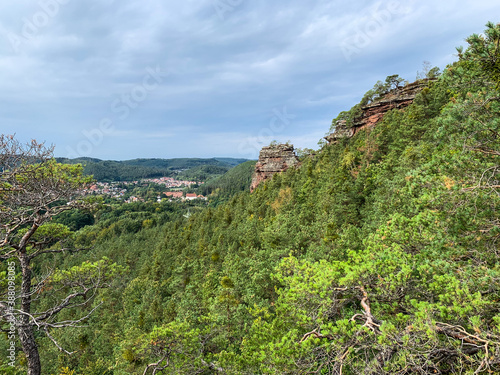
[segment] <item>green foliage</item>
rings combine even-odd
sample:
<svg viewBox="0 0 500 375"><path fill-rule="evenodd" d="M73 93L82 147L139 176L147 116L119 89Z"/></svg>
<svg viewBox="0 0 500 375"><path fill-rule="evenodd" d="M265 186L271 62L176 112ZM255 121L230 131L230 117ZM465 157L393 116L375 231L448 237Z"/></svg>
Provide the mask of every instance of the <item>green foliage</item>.
<svg viewBox="0 0 500 375"><path fill-rule="evenodd" d="M66 226L71 230L76 231L88 225L91 225L95 223L94 215L90 211L80 210L73 210L71 211L67 211L63 212L54 218L54 221L62 224Z"/></svg>
<svg viewBox="0 0 500 375"><path fill-rule="evenodd" d="M417 73L417 80L428 79L437 79L441 74L439 67L432 67L431 63L427 61L424 61L423 66L423 71Z"/></svg>
<svg viewBox="0 0 500 375"><path fill-rule="evenodd" d="M469 43L469 48L464 52L463 48L458 48L459 56L462 61L470 61L479 64L483 73L491 78L497 89L499 88L500 82L500 25L489 22L486 26L487 28L483 35L474 34L465 40Z"/></svg>
<svg viewBox="0 0 500 375"><path fill-rule="evenodd" d="M65 368L61 368L60 373L59 375L75 375L75 371L73 370L71 370L67 367L63 367Z"/></svg>
<svg viewBox="0 0 500 375"><path fill-rule="evenodd" d="M56 270L48 281L51 284L75 285L79 285L83 283L86 283L93 279L98 280L110 280L125 272L125 268L116 264L116 263L111 264L108 258L105 257L98 262L85 262L81 265L72 267L66 270Z"/></svg>
<svg viewBox="0 0 500 375"><path fill-rule="evenodd" d="M217 177L225 174L232 167L224 165L223 166L215 165L202 165L200 166L194 167L182 172L177 175L177 178L181 180L198 181L205 181L211 178Z"/></svg>
<svg viewBox="0 0 500 375"><path fill-rule="evenodd" d="M361 102L352 107L349 111L342 111L337 117L332 120L332 124L330 128L330 132L334 130L337 125L341 123L348 127L352 127L357 119L362 115L362 108L382 98L391 91L399 89L401 84L405 82L403 78L399 77L399 75L392 75L385 78L385 82L378 81L373 88L366 92L362 98Z"/></svg>
<svg viewBox="0 0 500 375"><path fill-rule="evenodd" d="M71 230L66 226L62 224L50 222L48 223L42 224L31 238L32 244L35 247L42 245L46 246L47 245L53 244L64 239L68 239L72 234ZM18 236L21 237L25 235L28 231L28 228L23 228L18 231Z"/></svg>
<svg viewBox="0 0 500 375"><path fill-rule="evenodd" d="M92 243L93 251L68 259L64 269L92 273L102 256L129 269L115 288L98 292L105 302L101 316L92 318L81 339L82 348L69 367L84 374L97 357L116 374L140 374L164 366L164 374L324 374L328 373L363 374L500 373L500 268L498 260L499 210L500 104L492 62L497 41L494 31L487 31L486 36L469 39L470 47L434 81L404 111L393 110L371 131L361 131L348 141L328 146L303 159L300 167L275 176L253 192L234 194L224 202L184 217L186 205L143 204L104 208L95 215L97 222L76 232L74 242ZM368 93L364 104L402 82L394 75ZM58 363L58 355L47 346L45 356L50 359L52 373L67 363ZM212 194L222 194L223 178L213 183ZM243 166L233 181L249 181ZM94 258L83 270L81 256ZM356 108L342 118L355 117Z"/></svg>
<svg viewBox="0 0 500 375"><path fill-rule="evenodd" d="M251 183L251 181L256 162L254 161L247 161L231 169L221 176L209 180L204 184L200 186L197 190L198 193L205 196L209 196L210 202L214 205L227 201L237 193L248 190Z"/></svg>
<svg viewBox="0 0 500 375"><path fill-rule="evenodd" d="M57 162L69 164L80 164L84 166L84 175L91 175L98 181L104 182L119 181L131 181L148 178L167 177L173 177L182 172L181 178L193 178L197 176L203 180L212 174L221 174L230 168L246 161L246 159L220 158L205 159L191 158L163 159L136 159L124 161L111 161L88 158L79 158L75 159L57 158Z"/></svg>

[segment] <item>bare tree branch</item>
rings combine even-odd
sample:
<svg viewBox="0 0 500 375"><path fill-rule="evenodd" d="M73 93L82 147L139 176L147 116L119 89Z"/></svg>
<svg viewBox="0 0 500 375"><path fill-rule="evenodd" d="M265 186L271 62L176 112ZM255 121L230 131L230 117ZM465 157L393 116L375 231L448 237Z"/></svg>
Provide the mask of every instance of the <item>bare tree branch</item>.
<svg viewBox="0 0 500 375"><path fill-rule="evenodd" d="M61 347L58 343L50 334L48 328L44 329L44 332L47 336L56 346L60 351L65 353L69 355L71 355L75 353L76 352L69 352Z"/></svg>
<svg viewBox="0 0 500 375"><path fill-rule="evenodd" d="M166 351L163 355L161 359L154 363L149 364L146 368L143 373L143 375L146 375L149 370L149 369L154 367L153 372L152 374L155 375L157 371L162 371L169 366L169 359L170 351ZM165 359L167 362L165 366L159 366Z"/></svg>

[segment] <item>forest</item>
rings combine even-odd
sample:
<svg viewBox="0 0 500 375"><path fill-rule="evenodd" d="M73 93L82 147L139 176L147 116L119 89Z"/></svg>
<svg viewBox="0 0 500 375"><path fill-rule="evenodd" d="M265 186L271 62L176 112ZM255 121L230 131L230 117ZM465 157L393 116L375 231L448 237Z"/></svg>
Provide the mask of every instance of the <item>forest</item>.
<svg viewBox="0 0 500 375"><path fill-rule="evenodd" d="M275 175L251 193L248 189L253 162L244 163L200 188L212 201L204 208L173 202L110 204L95 197L86 200L78 198L74 192L92 181L83 174L83 166L56 163L42 146L22 149L28 154L45 156L46 161L28 165L12 157L12 138L2 137L0 188L0 327L5 338L0 341L0 373L8 375L34 374L67 375L190 374L499 374L500 366L500 25L488 23L483 34L468 36L466 48L457 48L458 60L439 73L434 68L426 85L409 107L390 111L377 126L302 155L300 166ZM340 115L351 120L369 100L376 100L377 85L351 110ZM16 319L14 367L9 357L11 316ZM40 204L39 188L49 190L50 199ZM10 285L15 291L9 306Z"/></svg>
<svg viewBox="0 0 500 375"><path fill-rule="evenodd" d="M92 158L78 158L74 159L60 158L56 158L57 162L69 164L81 164L83 167L83 174L92 176L96 181L105 182L130 181L147 178L168 177L177 177L187 179L196 179L200 181L204 181L212 177L219 176L223 174L233 167L248 160L245 159L223 158L202 159L198 158L156 159L135 159L123 161L103 160Z"/></svg>

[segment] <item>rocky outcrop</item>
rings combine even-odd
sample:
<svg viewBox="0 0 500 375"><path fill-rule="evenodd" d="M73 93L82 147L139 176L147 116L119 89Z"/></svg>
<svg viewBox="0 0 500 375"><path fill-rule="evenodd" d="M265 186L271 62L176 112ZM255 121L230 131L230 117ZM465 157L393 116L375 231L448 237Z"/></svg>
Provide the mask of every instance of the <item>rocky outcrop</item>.
<svg viewBox="0 0 500 375"><path fill-rule="evenodd" d="M428 85L429 79L423 79L407 85L401 88L395 89L386 94L382 98L375 101L366 106L361 108L362 112L361 116L354 119L354 123L352 127L347 127L345 121L339 121L336 125L334 132L324 137L330 144L335 143L340 139L352 137L361 130L372 127L381 121L386 113L394 109L402 109L412 104L416 96L422 89Z"/></svg>
<svg viewBox="0 0 500 375"><path fill-rule="evenodd" d="M289 168L299 164L299 160L294 151L294 146L289 144L279 144L263 147L260 152L259 159L255 167L255 172L254 172L250 189L253 192L260 183L271 178L275 173L279 173L285 171Z"/></svg>

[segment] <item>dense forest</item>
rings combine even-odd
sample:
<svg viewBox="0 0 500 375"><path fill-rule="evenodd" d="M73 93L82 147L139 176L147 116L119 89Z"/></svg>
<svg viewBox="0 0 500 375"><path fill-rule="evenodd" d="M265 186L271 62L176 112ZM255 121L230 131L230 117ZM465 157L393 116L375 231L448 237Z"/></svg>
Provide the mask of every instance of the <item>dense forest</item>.
<svg viewBox="0 0 500 375"><path fill-rule="evenodd" d="M458 48L458 60L433 77L408 108L388 112L377 126L303 156L300 164L260 185L252 194L237 187L247 185L252 163L244 163L231 174L204 186L206 195L219 192L223 198L208 207L186 211L188 203L142 203L114 206L96 200L81 208L73 220L84 220L77 231L70 230L72 217L56 218L27 247L28 254L46 249L32 265L33 279L44 286L33 291L32 310L44 311L91 279L100 281L72 302L74 308L58 311L57 322L78 321L60 330L53 320L41 321L33 330L44 374L88 375L167 374L477 374L500 373L500 161L500 25L488 24L484 34L469 36L467 49ZM25 374L28 361L18 342L16 367L9 366L5 355L0 356L0 373L10 375ZM7 290L8 263L1 263L0 291ZM13 226L13 241L26 234L25 229ZM0 193L2 208L9 190L5 183ZM8 353L8 340L1 340L0 353ZM0 253L4 257L14 251L4 246ZM357 114L359 105L342 116ZM80 251L54 252L61 247ZM79 176L76 168L64 172ZM8 323L2 320L3 331L8 332ZM17 270L23 265L14 257Z"/></svg>
<svg viewBox="0 0 500 375"><path fill-rule="evenodd" d="M60 158L55 158L59 163L82 164L84 168L82 172L86 175L91 175L97 181L103 182L126 181L130 181L147 178L168 177L176 177L180 179L191 179L201 181L223 174L233 167L248 160L245 159L223 158L202 159L198 158L156 159L136 159L121 161L102 160L93 158L78 158L74 159Z"/></svg>
<svg viewBox="0 0 500 375"><path fill-rule="evenodd" d="M210 201L211 205L217 205L228 200L237 193L248 190L251 183L252 176L256 162L254 161L247 161L232 168L222 175L216 176L209 179L196 190L199 194L210 197Z"/></svg>

